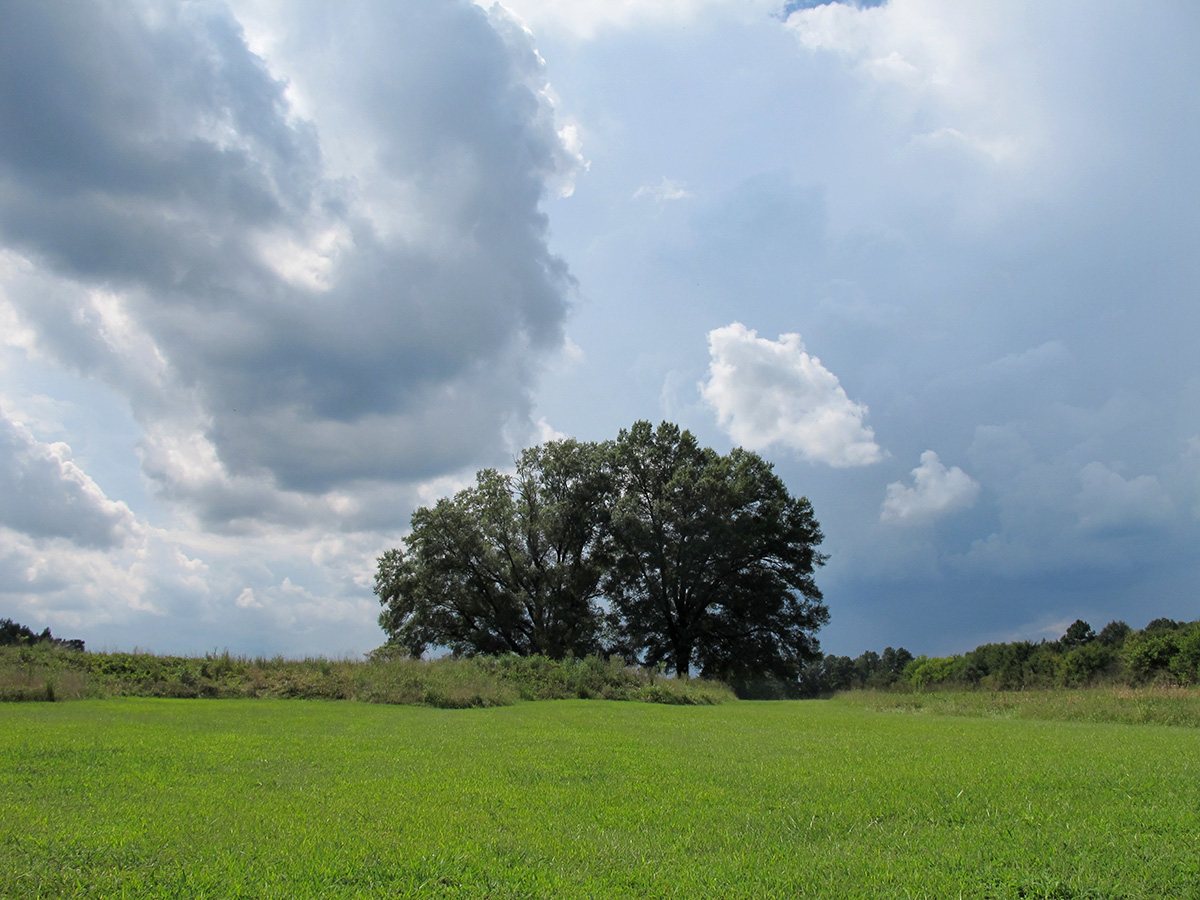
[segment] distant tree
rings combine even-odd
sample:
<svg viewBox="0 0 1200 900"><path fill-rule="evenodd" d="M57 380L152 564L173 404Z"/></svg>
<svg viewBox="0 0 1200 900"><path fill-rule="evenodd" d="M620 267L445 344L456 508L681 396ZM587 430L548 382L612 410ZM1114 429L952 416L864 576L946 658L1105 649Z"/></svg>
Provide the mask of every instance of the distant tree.
<svg viewBox="0 0 1200 900"><path fill-rule="evenodd" d="M898 649L889 646L885 648L880 658L880 670L883 675L884 684L892 684L899 680L908 663L914 658L912 653L902 647Z"/></svg>
<svg viewBox="0 0 1200 900"><path fill-rule="evenodd" d="M1161 678L1184 683L1200 682L1200 622L1182 623L1167 619L1154 621L1142 631L1131 634L1126 640L1121 651L1128 673L1136 680L1148 680Z"/></svg>
<svg viewBox="0 0 1200 900"><path fill-rule="evenodd" d="M880 667L880 657L878 653L868 650L854 660L855 686L862 688L872 685L876 681L876 677Z"/></svg>
<svg viewBox="0 0 1200 900"><path fill-rule="evenodd" d="M1059 642L1063 649L1068 650L1081 646L1095 639L1096 635L1090 624L1081 619L1077 619L1068 628Z"/></svg>
<svg viewBox="0 0 1200 900"><path fill-rule="evenodd" d="M1065 655L1062 661L1061 675L1062 683L1067 686L1076 686L1085 685L1092 682L1111 669L1116 659L1116 652L1112 647L1097 640L1076 646Z"/></svg>
<svg viewBox="0 0 1200 900"><path fill-rule="evenodd" d="M82 640L76 639L65 640L52 637L51 630L47 627L39 634L26 626L17 623L10 619L0 619L0 646L21 646L39 644L46 644L80 652L84 652L86 643Z"/></svg>
<svg viewBox="0 0 1200 900"><path fill-rule="evenodd" d="M1182 623L1172 619L1164 617L1153 619L1142 631L1148 633L1160 631L1172 631L1178 629Z"/></svg>
<svg viewBox="0 0 1200 900"><path fill-rule="evenodd" d="M1180 682L1194 684L1200 682L1200 620L1181 627L1177 643L1177 651L1170 661L1168 667L1174 678Z"/></svg>
<svg viewBox="0 0 1200 900"><path fill-rule="evenodd" d="M817 549L823 537L807 498L793 498L770 464L754 453L737 448L725 456L700 446L692 434L666 422L655 429L646 421L621 432L612 448L611 462L617 499L611 522L613 564L603 583L611 608L611 620L641 662L652 665L663 663L684 676L697 664L702 675L735 681L768 676L796 681L805 663L818 657L819 647L814 634L829 618L812 574L826 559Z"/></svg>
<svg viewBox="0 0 1200 900"><path fill-rule="evenodd" d="M1111 647L1117 647L1121 646L1132 631L1131 627L1123 621L1114 620L1105 625L1096 638L1101 644Z"/></svg>
<svg viewBox="0 0 1200 900"><path fill-rule="evenodd" d="M390 550L380 558L374 589L385 607L379 621L392 642L419 656L430 645L446 646L461 654L541 654L556 659L599 651L601 612L598 601L604 568L601 544L609 509L609 480L599 446L567 440L550 443L524 451L512 476L489 469L478 472L476 485L413 514L412 531L401 548Z"/></svg>
<svg viewBox="0 0 1200 900"><path fill-rule="evenodd" d="M805 663L802 669L797 692L800 696L810 697L825 696L838 691L852 689L854 685L854 661L848 656L825 655L817 657Z"/></svg>
<svg viewBox="0 0 1200 900"><path fill-rule="evenodd" d="M17 623L10 619L0 619L0 646L10 646L35 643L39 637L33 631L26 626Z"/></svg>

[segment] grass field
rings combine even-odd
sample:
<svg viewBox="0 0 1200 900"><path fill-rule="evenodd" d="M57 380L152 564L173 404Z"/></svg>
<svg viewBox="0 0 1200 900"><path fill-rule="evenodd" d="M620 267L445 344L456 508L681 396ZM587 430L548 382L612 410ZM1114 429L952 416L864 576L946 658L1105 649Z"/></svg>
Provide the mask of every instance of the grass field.
<svg viewBox="0 0 1200 900"><path fill-rule="evenodd" d="M777 897L1200 898L1200 730L1174 727L882 712L839 700L685 707L594 701L559 701L462 711L335 702L122 699L0 706L0 897L348 898L352 897L539 898Z"/></svg>
<svg viewBox="0 0 1200 900"><path fill-rule="evenodd" d="M1200 728L1200 688L1165 684L1152 684L1140 687L1116 686L1070 689L1013 691L967 690L908 691L853 691L839 696L839 702L872 710L925 714L982 717L1023 718L1079 722L1170 725Z"/></svg>

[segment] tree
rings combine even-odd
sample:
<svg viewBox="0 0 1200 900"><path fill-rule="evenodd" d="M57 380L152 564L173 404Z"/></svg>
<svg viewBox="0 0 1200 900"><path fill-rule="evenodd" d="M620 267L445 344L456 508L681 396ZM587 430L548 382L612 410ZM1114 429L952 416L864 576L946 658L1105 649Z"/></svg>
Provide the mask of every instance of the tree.
<svg viewBox="0 0 1200 900"><path fill-rule="evenodd" d="M879 674L879 681L885 686L893 684L899 680L905 668L914 658L911 652L902 647L898 648L887 646L880 657Z"/></svg>
<svg viewBox="0 0 1200 900"><path fill-rule="evenodd" d="M1091 642L1096 638L1096 634L1088 622L1078 618L1069 627L1058 643L1065 650L1070 650Z"/></svg>
<svg viewBox="0 0 1200 900"><path fill-rule="evenodd" d="M29 646L43 644L79 652L85 652L85 641L78 639L64 639L54 638L48 626L39 635L31 629L8 618L0 619L0 646Z"/></svg>
<svg viewBox="0 0 1200 900"><path fill-rule="evenodd" d="M41 638L33 631L26 626L17 623L10 619L0 619L0 646L26 645L39 642ZM45 634L49 635L49 628Z"/></svg>
<svg viewBox="0 0 1200 900"><path fill-rule="evenodd" d="M856 687L864 688L873 683L880 667L881 661L879 654L874 651L867 650L854 660L855 677Z"/></svg>
<svg viewBox="0 0 1200 900"><path fill-rule="evenodd" d="M597 602L603 569L600 544L608 514L608 476L603 465L603 449L591 444L560 440L527 450L520 457L515 475L504 475L490 468L477 473L476 485L413 514L412 531L401 548L388 551L380 559L374 588L385 608L379 621L391 641L417 656L433 644L467 655L485 653L542 654L556 659L598 651L601 611Z"/></svg>
<svg viewBox="0 0 1200 900"><path fill-rule="evenodd" d="M1131 627L1126 622L1119 620L1109 622L1097 635L1097 639L1101 644L1111 647L1120 647L1132 631Z"/></svg>
<svg viewBox="0 0 1200 900"><path fill-rule="evenodd" d="M813 634L829 618L812 574L826 559L816 549L823 537L806 497L793 498L769 464L756 454L738 448L725 455L700 447L692 434L666 422L655 429L644 420L621 432L612 447L611 462L616 499L611 522L612 565L602 584L611 606L610 620L643 664L664 664L684 676L698 663L701 674L737 682L768 676L796 681L805 662L819 657L819 646Z"/></svg>

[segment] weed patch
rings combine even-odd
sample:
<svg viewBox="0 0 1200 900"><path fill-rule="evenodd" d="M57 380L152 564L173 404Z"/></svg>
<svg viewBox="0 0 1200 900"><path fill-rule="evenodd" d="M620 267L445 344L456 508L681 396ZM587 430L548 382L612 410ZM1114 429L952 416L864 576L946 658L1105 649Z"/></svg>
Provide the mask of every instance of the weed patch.
<svg viewBox="0 0 1200 900"><path fill-rule="evenodd" d="M346 700L453 708L505 706L524 700L577 699L608 699L691 705L721 703L735 698L730 688L707 680L667 678L654 671L625 666L620 660L594 658L558 661L540 657L486 657L422 660L378 654L366 660L247 658L214 652L202 658L163 656L146 653L87 653L47 646L0 647L0 700L58 700L131 696L185 699L208 698L268 698Z"/></svg>

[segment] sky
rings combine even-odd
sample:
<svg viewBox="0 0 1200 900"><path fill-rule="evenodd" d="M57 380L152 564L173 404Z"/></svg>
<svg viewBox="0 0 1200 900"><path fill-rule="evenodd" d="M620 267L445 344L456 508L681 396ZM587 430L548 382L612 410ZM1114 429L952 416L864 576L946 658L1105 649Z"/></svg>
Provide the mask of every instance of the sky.
<svg viewBox="0 0 1200 900"><path fill-rule="evenodd" d="M830 559L816 577L832 615L821 646L841 656L893 646L940 656L992 641L1056 639L1072 621L1200 619L1200 106L1200 8L1184 3L728 0L421 0L119 0L24 0L0 5L0 616L105 650L356 656L384 643L372 586L377 556L404 538L412 511L470 483L477 468L510 466L521 448L561 436L604 441L638 420L675 421L721 452L742 445L771 460L793 494L810 498Z"/></svg>

